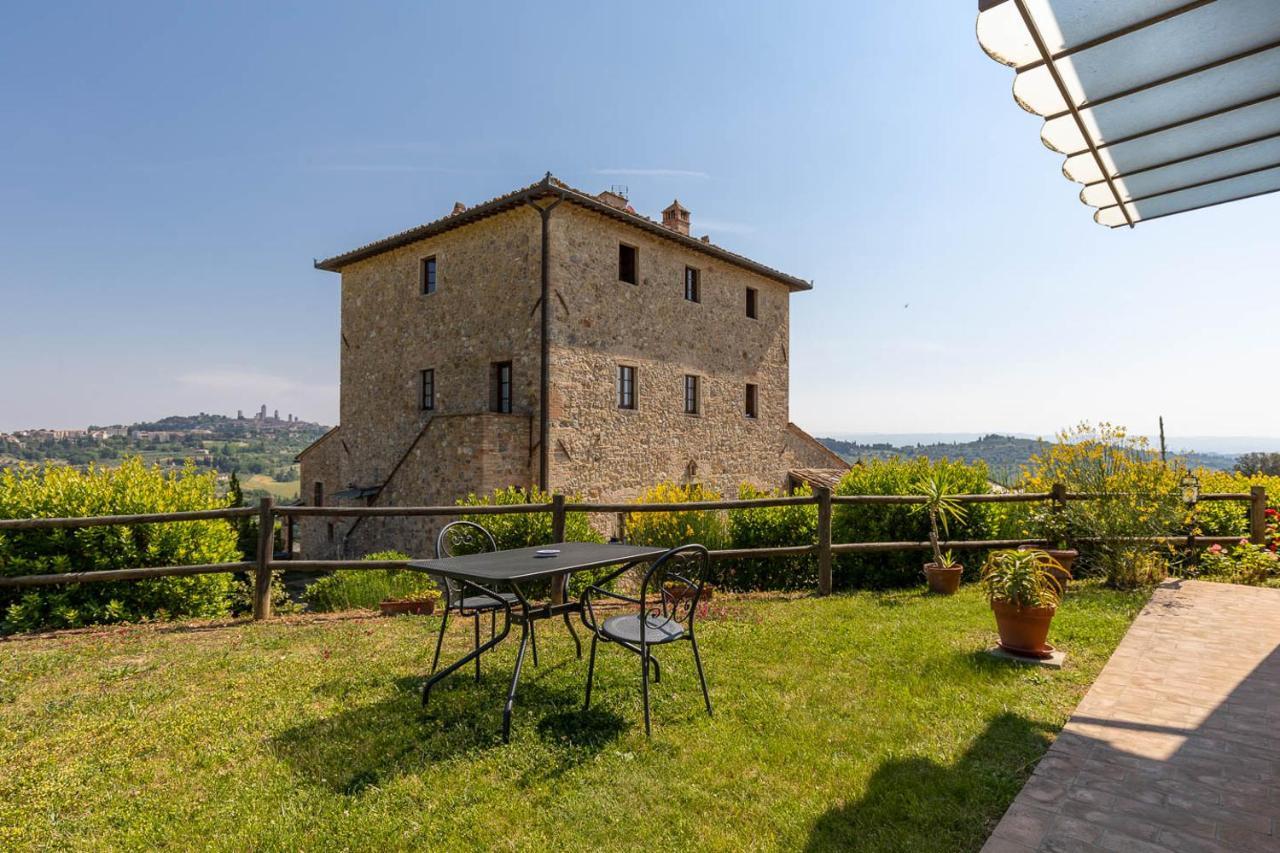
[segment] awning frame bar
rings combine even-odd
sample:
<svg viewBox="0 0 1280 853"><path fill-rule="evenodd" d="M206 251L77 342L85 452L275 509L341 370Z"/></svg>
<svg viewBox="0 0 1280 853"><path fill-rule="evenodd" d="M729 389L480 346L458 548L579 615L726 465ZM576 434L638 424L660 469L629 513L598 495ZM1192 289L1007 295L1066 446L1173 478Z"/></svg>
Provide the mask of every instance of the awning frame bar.
<svg viewBox="0 0 1280 853"><path fill-rule="evenodd" d="M1272 194L1280 191L1275 188L1245 195L1217 201L1147 217L1143 217L1141 221L1147 222L1166 217L1195 211L1235 202ZM1113 229L1124 227L1124 223L1108 226Z"/></svg>
<svg viewBox="0 0 1280 853"><path fill-rule="evenodd" d="M1178 72L1117 92L1094 99L1073 107L1068 99L1069 110L1055 113L1044 117L1046 122L1063 117L1078 110L1088 110L1104 104L1190 76L1258 54L1266 52L1280 47L1280 39L1272 42L1188 69ZM1014 0L1020 7L1023 0Z"/></svg>
<svg viewBox="0 0 1280 853"><path fill-rule="evenodd" d="M1061 50L1051 56L1054 61L1074 55L1178 16L1214 2L1217 0L1194 0L1181 6L1093 38L1072 47ZM1020 73L1044 66L1045 62L1043 58L1016 67L1015 72Z"/></svg>
<svg viewBox="0 0 1280 853"><path fill-rule="evenodd" d="M1132 197L1126 200L1126 205L1170 194L1213 184L1261 172L1280 168L1280 160L1266 165L1246 170L1216 178L1208 179L1145 195ZM1098 207L1098 211L1111 209L1117 207L1114 203Z"/></svg>
<svg viewBox="0 0 1280 853"><path fill-rule="evenodd" d="M1106 148L1129 142L1151 135L1173 129L1227 113L1257 105L1280 97L1280 90L1269 94L1260 96L1241 102L1218 108L1208 112L1134 133L1108 141L1095 142L1099 149ZM1087 148L1068 153L1064 156L1071 158L1088 152Z"/></svg>
<svg viewBox="0 0 1280 853"><path fill-rule="evenodd" d="M1134 223L1124 203L1082 118L1068 91L1062 78L1048 51L1042 35L1027 8L1024 0L1013 0L1018 11L1057 88L1098 166L1130 228L1134 228Z"/></svg>
<svg viewBox="0 0 1280 853"><path fill-rule="evenodd" d="M1121 180L1136 175L1211 155L1254 144L1267 141L1280 137L1280 130L1262 136L1205 150L1159 163L1115 174L1114 179ZM1094 181L1082 184L1086 187L1097 186L1105 181Z"/></svg>

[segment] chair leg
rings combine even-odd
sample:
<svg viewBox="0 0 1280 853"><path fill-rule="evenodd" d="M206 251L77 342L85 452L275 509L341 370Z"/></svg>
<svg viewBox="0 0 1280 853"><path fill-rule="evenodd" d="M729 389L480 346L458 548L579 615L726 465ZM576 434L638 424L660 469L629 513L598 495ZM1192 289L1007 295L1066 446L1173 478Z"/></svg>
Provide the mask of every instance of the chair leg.
<svg viewBox="0 0 1280 853"><path fill-rule="evenodd" d="M649 660L647 651L641 654L642 681L642 698L645 728L646 738L651 735L649 699Z"/></svg>
<svg viewBox="0 0 1280 853"><path fill-rule="evenodd" d="M536 639L535 626L533 620L528 620L529 633L532 650L532 658L533 664L536 668L538 665L538 656Z"/></svg>
<svg viewBox="0 0 1280 853"><path fill-rule="evenodd" d="M480 614L478 612L474 614L474 646L476 651L479 652L480 642ZM481 667L480 656L478 653L475 659L475 679L477 683L481 681Z"/></svg>
<svg viewBox="0 0 1280 853"><path fill-rule="evenodd" d="M712 707L705 678L697 644L695 636L691 632L690 637L695 662L708 714L712 716Z"/></svg>
<svg viewBox="0 0 1280 853"><path fill-rule="evenodd" d="M437 669L448 618L449 608L447 605L442 613L442 620L439 632L431 669L431 674L434 674Z"/></svg>
<svg viewBox="0 0 1280 853"><path fill-rule="evenodd" d="M580 660L582 656L582 646L570 619L568 611L563 614L563 619L570 634L575 643L576 651L576 658Z"/></svg>
<svg viewBox="0 0 1280 853"><path fill-rule="evenodd" d="M491 629L491 639L495 638L496 634L496 610L490 610L491 618L490 616Z"/></svg>
<svg viewBox="0 0 1280 853"><path fill-rule="evenodd" d="M584 706L584 711L589 709L590 705L593 681L595 659L598 637L593 633L590 652L588 674Z"/></svg>

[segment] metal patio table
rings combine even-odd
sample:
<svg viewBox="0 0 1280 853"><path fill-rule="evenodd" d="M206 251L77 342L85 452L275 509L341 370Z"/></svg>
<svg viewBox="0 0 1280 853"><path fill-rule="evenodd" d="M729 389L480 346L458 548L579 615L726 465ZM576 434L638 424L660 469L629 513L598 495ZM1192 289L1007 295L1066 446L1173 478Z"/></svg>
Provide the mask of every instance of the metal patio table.
<svg viewBox="0 0 1280 853"><path fill-rule="evenodd" d="M502 630L458 660L428 678L423 689L423 706L428 703L432 688L440 681L504 640L509 634L512 621L519 622L521 629L520 642L503 713L503 740L509 742L511 715L525 653L529 643L531 621L562 616L574 640L579 660L581 656L581 644L569 618L571 613L581 613L581 601L533 605L525 597L521 584L593 569L619 567L596 583L605 583L638 563L652 559L664 553L664 548L610 543L567 542L549 545L428 560L409 561L409 567L426 573L445 576L462 584L464 597L469 589L477 595L493 599L504 613ZM516 598L514 602L498 595L497 586L507 586ZM558 550L554 556L542 556L538 551Z"/></svg>

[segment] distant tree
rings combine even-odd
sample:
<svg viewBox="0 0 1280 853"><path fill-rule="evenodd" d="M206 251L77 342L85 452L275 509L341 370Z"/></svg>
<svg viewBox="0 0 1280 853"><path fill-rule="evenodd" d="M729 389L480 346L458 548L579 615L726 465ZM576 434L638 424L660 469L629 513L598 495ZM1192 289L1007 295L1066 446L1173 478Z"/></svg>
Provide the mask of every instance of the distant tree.
<svg viewBox="0 0 1280 853"><path fill-rule="evenodd" d="M1249 476L1257 475L1280 476L1280 453L1254 452L1240 455L1235 463L1235 470L1239 473Z"/></svg>

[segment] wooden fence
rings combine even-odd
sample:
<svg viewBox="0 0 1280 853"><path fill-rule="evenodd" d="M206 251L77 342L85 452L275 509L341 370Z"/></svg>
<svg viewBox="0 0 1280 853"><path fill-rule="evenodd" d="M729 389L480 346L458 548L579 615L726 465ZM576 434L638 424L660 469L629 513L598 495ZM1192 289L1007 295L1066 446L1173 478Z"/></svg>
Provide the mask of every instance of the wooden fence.
<svg viewBox="0 0 1280 853"><path fill-rule="evenodd" d="M377 569L403 567L403 561L333 560L277 560L273 554L276 518L284 518L287 525L296 518L437 517L539 513L552 514L552 541L563 541L567 513L629 513L738 510L813 505L817 507L817 542L805 545L712 551L713 560L817 555L819 594L829 594L832 589L832 559L834 555L930 549L928 541L835 543L832 539L833 508L837 506L904 505L924 503L923 495L834 495L829 488L817 487L812 495L658 504L567 502L563 495L554 495L550 503L475 506L383 507L276 506L273 499L265 496L257 506L170 513L69 518L0 519L0 532L145 524L257 517L259 533L254 561L0 577L0 588L21 588L231 572L254 573L253 618L265 619L271 616L270 593L272 571L283 569L304 572L325 572L338 569ZM1051 502L1056 509L1063 509L1068 501L1106 499L1109 495L1070 493L1059 483L1050 492L958 495L960 503ZM1239 501L1249 503L1249 540L1257 544L1265 541L1266 489L1254 486L1249 493L1212 493L1199 495L1200 502ZM940 544L947 549L985 549L1047 544L1045 540L1029 539L947 541ZM1239 536L1193 537L1185 535L1146 537L1138 541L1153 544L1187 544L1193 547L1235 543Z"/></svg>

